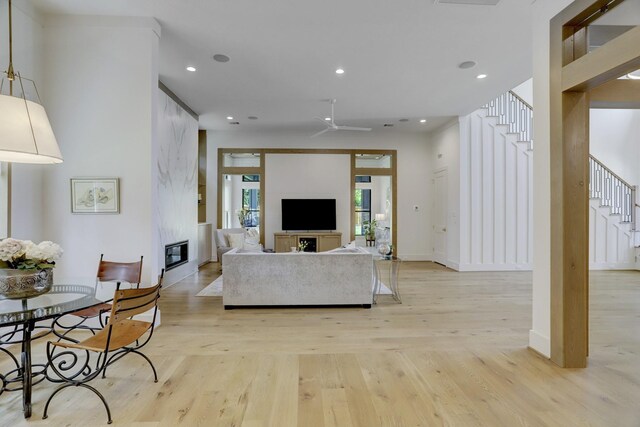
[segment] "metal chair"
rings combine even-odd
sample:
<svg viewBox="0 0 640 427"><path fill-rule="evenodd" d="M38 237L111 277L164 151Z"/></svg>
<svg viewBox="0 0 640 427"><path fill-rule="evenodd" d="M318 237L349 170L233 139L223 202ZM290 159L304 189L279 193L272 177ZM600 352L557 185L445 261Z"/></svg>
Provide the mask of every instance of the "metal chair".
<svg viewBox="0 0 640 427"><path fill-rule="evenodd" d="M67 316L60 317L54 320L52 330L59 340L64 339L73 342L79 341L66 335L76 330L88 330L93 334L104 327L103 314L109 312L112 307L110 303L103 303L95 306L68 314L78 318L74 324L70 325L65 325L60 322L60 318L66 318ZM117 282L117 290L123 281L139 288L141 279L142 272L143 256L140 257L140 261L128 263L120 262L104 261L103 256L105 255L101 254L96 279L99 282ZM84 323L93 318L97 318L101 328L89 326ZM64 333L59 332L59 329L65 330Z"/></svg>
<svg viewBox="0 0 640 427"><path fill-rule="evenodd" d="M96 389L86 383L106 372L106 368L131 353L141 356L148 362L153 371L154 377L154 383L158 381L156 369L150 359L139 350L149 342L153 334L157 311L157 306L164 273L164 268L157 285L150 288L126 289L119 289L115 293L108 322L105 328L79 343L65 341L47 342L47 353L48 363L52 370L64 383L55 390L47 400L44 411L43 419L47 419L49 406L53 398L61 391L70 387L82 387L92 391L101 399L107 412L108 424L112 424L111 411L103 395ZM133 316L149 311L153 309L153 320L149 322L132 319ZM84 362L78 354L74 350L84 351ZM97 354L94 367L91 358L91 354Z"/></svg>

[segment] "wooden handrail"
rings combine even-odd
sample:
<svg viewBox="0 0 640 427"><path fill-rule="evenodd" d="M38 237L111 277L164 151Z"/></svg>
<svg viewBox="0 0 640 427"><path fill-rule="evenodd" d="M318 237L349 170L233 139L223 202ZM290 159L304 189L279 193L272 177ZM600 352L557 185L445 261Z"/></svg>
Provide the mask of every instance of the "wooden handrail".
<svg viewBox="0 0 640 427"><path fill-rule="evenodd" d="M591 159L598 164L605 170L616 178L628 187L633 189L633 186L619 176L606 166L600 161L592 155L589 155Z"/></svg>
<svg viewBox="0 0 640 427"><path fill-rule="evenodd" d="M519 100L521 102L527 107L531 110L533 110L533 107L527 102L510 89L509 93Z"/></svg>

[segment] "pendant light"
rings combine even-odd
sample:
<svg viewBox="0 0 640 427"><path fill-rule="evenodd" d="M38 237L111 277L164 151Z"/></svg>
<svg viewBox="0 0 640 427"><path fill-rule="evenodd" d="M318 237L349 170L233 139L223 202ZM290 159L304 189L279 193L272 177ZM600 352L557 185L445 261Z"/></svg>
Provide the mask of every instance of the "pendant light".
<svg viewBox="0 0 640 427"><path fill-rule="evenodd" d="M2 87L5 79L0 86L0 161L20 163L35 163L40 164L59 163L63 161L56 139L44 108L41 103L35 82L22 76L14 71L12 59L12 0L8 0L9 34L9 65L6 73L6 78L9 82L9 95L2 94ZM34 86L38 102L27 100L25 93L23 80L31 82ZM14 83L18 84L21 91L21 97L14 96Z"/></svg>

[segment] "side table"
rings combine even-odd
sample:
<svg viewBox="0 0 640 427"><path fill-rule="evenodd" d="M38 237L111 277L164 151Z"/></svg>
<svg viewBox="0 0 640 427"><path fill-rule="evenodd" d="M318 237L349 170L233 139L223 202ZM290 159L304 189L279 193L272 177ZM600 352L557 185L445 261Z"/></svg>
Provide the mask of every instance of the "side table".
<svg viewBox="0 0 640 427"><path fill-rule="evenodd" d="M401 296L399 290L398 278L400 266L402 261L400 258L393 256L388 258L377 256L374 257L374 261L376 272L376 283L374 295L374 305L377 301L378 293L381 287L383 277L388 277L388 281L384 284L388 285L392 293L392 296L395 301L402 303ZM388 274L383 276L383 272Z"/></svg>

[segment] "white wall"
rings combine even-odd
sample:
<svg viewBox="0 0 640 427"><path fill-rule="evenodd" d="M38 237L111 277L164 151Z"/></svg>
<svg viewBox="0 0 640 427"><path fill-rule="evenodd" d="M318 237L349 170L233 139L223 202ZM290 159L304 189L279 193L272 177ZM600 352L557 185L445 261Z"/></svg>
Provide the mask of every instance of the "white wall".
<svg viewBox="0 0 640 427"><path fill-rule="evenodd" d="M533 106L533 79L531 78L522 83L516 87L511 90L531 106Z"/></svg>
<svg viewBox="0 0 640 427"><path fill-rule="evenodd" d="M94 277L100 253L110 260L129 261L145 255L143 280L149 283L157 255L151 244L157 230L152 209L152 143L156 118L157 64L159 25L154 19L140 18L54 16L47 19L44 31L44 101L64 158L64 163L46 169L44 177L44 236L60 244L66 250L55 271L59 277ZM70 213L70 181L71 177L120 177L120 215L76 215Z"/></svg>
<svg viewBox="0 0 640 427"><path fill-rule="evenodd" d="M466 271L531 269L532 261L532 152L528 150L528 144L517 142L517 135L509 134L507 126L497 124L496 117L488 117L486 110L480 109L467 116L460 118L460 249L460 271Z"/></svg>
<svg viewBox="0 0 640 427"><path fill-rule="evenodd" d="M429 182L433 183L433 173L446 169L447 173L448 196L447 203L447 266L454 269L459 270L460 266L460 152L460 127L458 119L429 135L430 141L432 168L432 176ZM433 203L439 203L434 199L431 208L433 210Z"/></svg>
<svg viewBox="0 0 640 427"><path fill-rule="evenodd" d="M156 246L157 266L163 269L165 262L165 245L188 240L189 262L165 273L165 282L168 286L197 271L198 263L197 198L198 186L197 182L198 162L198 122L164 92L158 89L157 93L158 105L157 138L154 138L155 167L157 173L153 178L157 200L154 204L157 224L157 242Z"/></svg>
<svg viewBox="0 0 640 427"><path fill-rule="evenodd" d="M640 185L640 110L616 109L590 109L590 154L602 162L615 173L632 185Z"/></svg>
<svg viewBox="0 0 640 427"><path fill-rule="evenodd" d="M532 326L529 339L530 347L550 358L550 196L551 192L550 173L550 95L549 83L550 79L549 67L550 19L571 3L571 0L537 0L533 5L533 89L534 93L533 100L535 118L534 123L535 147L534 166L533 209L534 219L533 228L535 237L534 246Z"/></svg>
<svg viewBox="0 0 640 427"><path fill-rule="evenodd" d="M265 164L265 174L267 178L265 184L265 245L269 248L275 248L273 232L282 232L282 216L281 199L336 199L336 231L341 232L343 244L348 243L350 238L350 156L337 154L267 154Z"/></svg>
<svg viewBox="0 0 640 427"><path fill-rule="evenodd" d="M208 149L208 171L212 171L207 184L207 218L216 225L217 181L217 149L241 147L250 148L328 148L349 149L353 148L372 149L398 149L398 245L400 257L407 260L430 260L432 257L430 229L431 225L430 212L431 181L432 175L429 151L428 137L422 133L400 132L396 130L382 130L369 132L341 132L329 133L317 138L308 138L312 132L294 131L207 131ZM412 208L415 204L420 208L416 213Z"/></svg>

